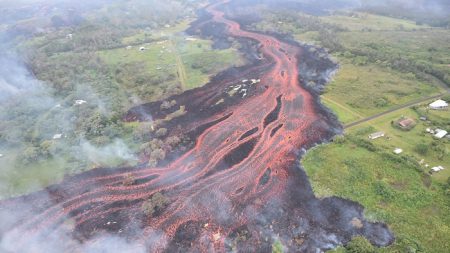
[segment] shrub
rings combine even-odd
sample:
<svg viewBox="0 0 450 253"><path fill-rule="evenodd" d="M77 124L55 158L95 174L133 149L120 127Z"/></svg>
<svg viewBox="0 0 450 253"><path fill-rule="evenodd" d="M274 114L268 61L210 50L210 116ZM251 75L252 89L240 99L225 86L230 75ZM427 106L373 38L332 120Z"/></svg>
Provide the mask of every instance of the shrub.
<svg viewBox="0 0 450 253"><path fill-rule="evenodd" d="M142 205L142 210L146 216L152 216L157 212L159 212L167 206L169 202L167 198L162 194L159 192L157 192L149 199L145 201Z"/></svg>
<svg viewBox="0 0 450 253"><path fill-rule="evenodd" d="M414 151L421 155L425 155L427 154L429 149L429 145L428 145L424 143L420 143L415 146Z"/></svg>
<svg viewBox="0 0 450 253"><path fill-rule="evenodd" d="M374 247L366 238L359 236L355 237L352 238L352 239L345 247L348 253L371 253L375 252L375 248Z"/></svg>
<svg viewBox="0 0 450 253"><path fill-rule="evenodd" d="M126 186L130 186L134 184L136 180L134 176L130 173L126 174L122 182L123 185Z"/></svg>
<svg viewBox="0 0 450 253"><path fill-rule="evenodd" d="M165 137L163 136L167 135L167 129L165 128L160 128L156 131L156 135L159 137Z"/></svg>

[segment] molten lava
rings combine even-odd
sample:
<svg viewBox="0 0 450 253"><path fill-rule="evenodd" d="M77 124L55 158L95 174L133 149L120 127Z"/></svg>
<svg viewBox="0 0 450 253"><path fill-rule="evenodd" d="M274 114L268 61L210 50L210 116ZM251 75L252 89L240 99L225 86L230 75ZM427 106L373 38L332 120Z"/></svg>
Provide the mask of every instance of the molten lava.
<svg viewBox="0 0 450 253"><path fill-rule="evenodd" d="M2 209L15 214L13 219L0 228L0 235L20 234L19 249L33 238L42 240L54 233L68 233L82 244L93 243L98 236L113 234L143 246L150 252L209 252L216 251L271 252L272 245L277 239L289 251L313 252L317 249L328 249L347 242L355 235L364 235L376 245L388 245L394 238L385 225L364 220L362 207L356 203L338 198L316 199L305 174L298 165L300 152L335 135L335 120L318 104L317 97L299 82L299 67L304 53L300 46L282 41L272 36L242 30L239 23L226 18L220 8L228 2L224 1L206 7L211 18L201 24L225 25L228 36L259 44L259 51L264 57L251 65L220 75L207 85L171 98L186 109L186 114L166 123L170 135L182 133L190 136L196 142L190 149L178 157L167 161L164 166L111 169L97 169L69 178L40 192L1 202ZM125 116L125 120L147 120L150 114L155 120L167 116L159 109L160 101L134 108ZM143 214L142 203L156 193L162 193L169 201L168 205L150 216ZM231 99L227 91L232 85L243 84L242 80L251 78L262 80L246 90L248 96L236 95ZM134 184L126 185L121 183L128 174L136 179ZM362 225L357 227L351 225L354 219L361 220Z"/></svg>

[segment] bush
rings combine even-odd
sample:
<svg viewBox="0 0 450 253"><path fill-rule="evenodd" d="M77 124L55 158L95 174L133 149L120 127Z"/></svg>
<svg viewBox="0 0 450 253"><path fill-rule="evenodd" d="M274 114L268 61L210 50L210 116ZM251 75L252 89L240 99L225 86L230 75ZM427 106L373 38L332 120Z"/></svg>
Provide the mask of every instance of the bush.
<svg viewBox="0 0 450 253"><path fill-rule="evenodd" d="M359 236L355 237L353 237L351 241L345 246L347 252L352 253L371 253L375 252L375 248L374 247L366 238Z"/></svg>
<svg viewBox="0 0 450 253"><path fill-rule="evenodd" d="M144 214L151 217L152 216L157 212L159 212L167 206L169 202L167 198L162 194L159 192L157 192L149 199L145 201L142 205L142 210Z"/></svg>
<svg viewBox="0 0 450 253"><path fill-rule="evenodd" d="M429 145L428 145L424 143L420 143L415 146L414 151L421 155L425 155L427 154L429 149Z"/></svg>
<svg viewBox="0 0 450 253"><path fill-rule="evenodd" d="M134 184L136 180L134 176L130 173L129 173L127 174L126 174L123 181L122 182L123 185L126 186L130 186Z"/></svg>
<svg viewBox="0 0 450 253"><path fill-rule="evenodd" d="M165 128L161 128L156 131L156 135L159 137L165 137L163 136L167 135L167 129Z"/></svg>

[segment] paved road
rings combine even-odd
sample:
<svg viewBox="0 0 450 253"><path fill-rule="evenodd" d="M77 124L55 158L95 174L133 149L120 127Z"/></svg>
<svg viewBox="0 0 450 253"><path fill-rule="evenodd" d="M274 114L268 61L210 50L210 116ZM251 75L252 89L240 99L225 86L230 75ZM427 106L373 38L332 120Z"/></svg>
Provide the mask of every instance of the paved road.
<svg viewBox="0 0 450 253"><path fill-rule="evenodd" d="M367 122L385 115L393 112L419 104L424 102L428 100L435 99L439 98L449 93L450 92L445 92L447 93L443 93L436 95L420 99L410 102L406 104L397 106L387 111L368 117L351 123L344 125L344 129L359 125L363 123Z"/></svg>

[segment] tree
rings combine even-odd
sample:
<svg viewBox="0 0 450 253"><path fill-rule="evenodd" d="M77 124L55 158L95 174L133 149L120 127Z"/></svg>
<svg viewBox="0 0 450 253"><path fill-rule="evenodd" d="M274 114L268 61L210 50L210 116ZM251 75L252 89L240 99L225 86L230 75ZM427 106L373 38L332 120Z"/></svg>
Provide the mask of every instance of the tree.
<svg viewBox="0 0 450 253"><path fill-rule="evenodd" d="M180 144L181 140L178 136L171 136L166 139L166 144L172 147L173 148L177 147Z"/></svg>
<svg viewBox="0 0 450 253"><path fill-rule="evenodd" d="M136 180L134 176L130 173L129 173L127 174L126 174L123 181L122 182L123 185L126 186L130 186L134 184Z"/></svg>
<svg viewBox="0 0 450 253"><path fill-rule="evenodd" d="M163 136L167 135L167 129L165 128L160 128L156 131L156 135L159 137L165 137Z"/></svg>
<svg viewBox="0 0 450 253"><path fill-rule="evenodd" d="M169 202L167 198L161 193L157 192L149 199L145 201L142 205L142 210L144 214L151 217L156 213L154 212L159 212L167 206Z"/></svg>
<svg viewBox="0 0 450 253"><path fill-rule="evenodd" d="M24 159L28 162L30 162L37 161L39 157L40 153L39 154L39 149L35 147L27 147L24 151L22 155Z"/></svg>
<svg viewBox="0 0 450 253"><path fill-rule="evenodd" d="M345 247L348 253L371 253L375 252L375 249L373 245L365 238L361 236L355 236L357 237L353 237L352 239Z"/></svg>

